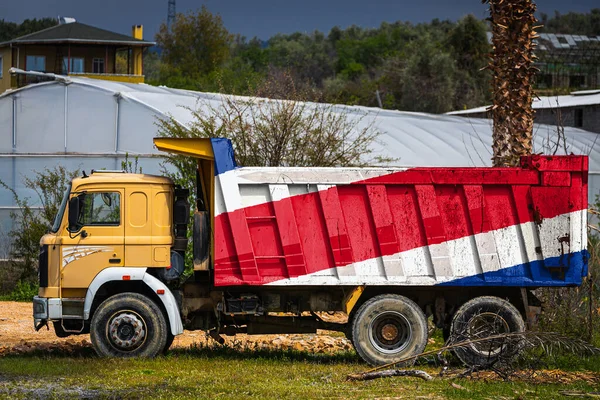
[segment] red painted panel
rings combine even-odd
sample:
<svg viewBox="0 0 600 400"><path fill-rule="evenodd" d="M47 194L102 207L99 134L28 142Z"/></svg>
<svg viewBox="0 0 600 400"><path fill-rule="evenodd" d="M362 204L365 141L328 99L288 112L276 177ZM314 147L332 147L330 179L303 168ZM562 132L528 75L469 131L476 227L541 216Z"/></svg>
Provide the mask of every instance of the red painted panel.
<svg viewBox="0 0 600 400"><path fill-rule="evenodd" d="M231 231L229 221L228 214L224 214L214 219L214 251L215 261L214 265L215 273L222 281L226 281L231 284L242 281L242 277ZM228 284L223 282L222 284Z"/></svg>
<svg viewBox="0 0 600 400"><path fill-rule="evenodd" d="M245 212L253 251L255 256L283 256L283 252L279 238L279 233L277 229L275 214L273 208L273 203L265 203L253 207L245 208Z"/></svg>
<svg viewBox="0 0 600 400"><path fill-rule="evenodd" d="M347 230L352 256L352 260L364 260L380 256L381 255L377 241L377 237L368 197L365 186L348 185L339 187L339 198Z"/></svg>
<svg viewBox="0 0 600 400"><path fill-rule="evenodd" d="M532 195L534 212L538 220L553 217L558 210L566 210L565 212L575 211L575 207L571 207L572 202L570 198L571 190L567 187L533 187L531 190Z"/></svg>
<svg viewBox="0 0 600 400"><path fill-rule="evenodd" d="M418 204L416 193L414 186L407 186L395 185L387 187L388 200L399 244L400 251L404 251L424 246L427 242Z"/></svg>
<svg viewBox="0 0 600 400"><path fill-rule="evenodd" d="M310 273L335 267L333 256L329 242L325 220L321 207L318 193L311 193L304 195L300 195L291 197L292 206L294 210L296 223L300 240L304 253L304 257L306 264L306 272Z"/></svg>
<svg viewBox="0 0 600 400"><path fill-rule="evenodd" d="M438 184L480 184L484 182L488 182L496 184L538 184L540 177L537 171L517 169L515 168L416 168L403 171L395 172L366 180L353 183L356 184L400 184L425 185L433 183Z"/></svg>
<svg viewBox="0 0 600 400"><path fill-rule="evenodd" d="M451 238L447 238L443 223L437 203L437 196L433 185L416 185L415 188L417 195L418 202L422 217L428 245L440 243Z"/></svg>
<svg viewBox="0 0 600 400"><path fill-rule="evenodd" d="M579 172L588 170L587 164L588 160L588 156L559 156L537 155L521 157L521 167L539 171L566 171Z"/></svg>
<svg viewBox="0 0 600 400"><path fill-rule="evenodd" d="M554 171L551 171L542 173L542 186L570 186L571 176L570 172Z"/></svg>
<svg viewBox="0 0 600 400"><path fill-rule="evenodd" d="M344 218L338 193L338 187L334 187L318 192L326 224L331 249L336 266L343 266L353 262L352 251Z"/></svg>
<svg viewBox="0 0 600 400"><path fill-rule="evenodd" d="M514 225L518 223L517 217L515 214L512 199L512 193L511 186L503 185L487 185L482 188L484 188L485 206L486 212L485 216L489 221L491 230L499 229Z"/></svg>
<svg viewBox="0 0 600 400"><path fill-rule="evenodd" d="M214 220L215 262L215 282L216 286L268 283L279 279L298 276L398 252L531 221L537 217L550 218L587 207L587 172L581 169L588 165L585 157L538 159L533 157L525 161L526 169L512 168L479 168L465 169L423 168L394 173L348 185L342 185L318 192L299 195L276 202L258 205L219 215ZM564 171L569 171L570 187L546 186L565 182ZM540 170L561 172L543 181Z"/></svg>
<svg viewBox="0 0 600 400"><path fill-rule="evenodd" d="M246 212L251 212L251 210L245 209L241 209L227 214L228 217L234 243L243 280L249 282L260 282L261 279L257 267L247 222L246 217Z"/></svg>
<svg viewBox="0 0 600 400"><path fill-rule="evenodd" d="M483 189L481 185L464 185L464 191L470 219L470 223L473 234L478 234L492 230L490 227L490 222L486 217L485 203L483 193Z"/></svg>
<svg viewBox="0 0 600 400"><path fill-rule="evenodd" d="M292 201L289 197L280 201L273 202L273 206L280 236L280 240L283 247L283 252L285 255L285 261L289 274L293 276L299 276L307 273L306 268L303 251L301 244L294 210L292 206Z"/></svg>
<svg viewBox="0 0 600 400"><path fill-rule="evenodd" d="M455 238L464 237L473 234L469 223L468 222L468 212L466 202L463 191L462 186L452 185L436 186L437 200L446 234L450 237Z"/></svg>
<svg viewBox="0 0 600 400"><path fill-rule="evenodd" d="M369 199L371 213L376 230L376 234L381 254L393 254L399 252L400 248L397 240L394 222L390 209L390 203L388 199L386 186L380 185L367 185L367 191Z"/></svg>

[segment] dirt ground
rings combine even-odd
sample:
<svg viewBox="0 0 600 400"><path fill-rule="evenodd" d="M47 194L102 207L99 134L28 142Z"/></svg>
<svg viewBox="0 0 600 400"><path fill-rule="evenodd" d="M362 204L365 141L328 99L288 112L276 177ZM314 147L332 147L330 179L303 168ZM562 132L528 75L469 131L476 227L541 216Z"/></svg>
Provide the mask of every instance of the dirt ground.
<svg viewBox="0 0 600 400"><path fill-rule="evenodd" d="M52 328L48 329L44 328L36 332L33 326L32 307L31 303L15 302L0 302L0 356L9 353L24 353L37 350L65 350L91 346L89 335L77 335L62 339L57 337ZM351 342L338 332L318 331L317 334L283 335L246 335L242 334L231 337L224 336L226 342L246 347L303 350L320 353L352 349ZM194 345L215 344L213 340L207 337L203 331L186 331L175 338L172 348L184 348ZM341 315L330 317L331 320L339 321L345 317Z"/></svg>

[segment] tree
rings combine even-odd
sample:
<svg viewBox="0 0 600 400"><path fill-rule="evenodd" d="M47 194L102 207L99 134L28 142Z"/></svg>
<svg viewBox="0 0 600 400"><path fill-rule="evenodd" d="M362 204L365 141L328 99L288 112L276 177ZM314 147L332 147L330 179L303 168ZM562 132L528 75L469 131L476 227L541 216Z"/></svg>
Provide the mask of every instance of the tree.
<svg viewBox="0 0 600 400"><path fill-rule="evenodd" d="M22 23L18 24L13 22L8 22L4 20L0 20L0 42L8 41L16 38L22 36L32 33L57 25L58 21L54 18L45 18L37 19L25 19Z"/></svg>
<svg viewBox="0 0 600 400"><path fill-rule="evenodd" d="M415 42L412 54L407 61L403 74L403 80L401 88L401 97L399 103L402 110L421 111L433 113L443 113L452 110L455 87L455 74L456 70L455 63L450 54L432 44L429 40L425 39Z"/></svg>
<svg viewBox="0 0 600 400"><path fill-rule="evenodd" d="M319 31L316 31L311 34L296 33L289 35L283 35L279 34L269 39L267 51L270 65L280 69L291 70L300 81L313 83L317 85L321 85L324 79L333 74L334 67L331 55L333 51L333 47L330 41Z"/></svg>
<svg viewBox="0 0 600 400"><path fill-rule="evenodd" d="M71 180L79 175L79 171L69 171L60 165L51 169L46 168L42 171L35 172L33 178L24 178L23 183L26 188L36 192L37 201L41 207L39 211L33 207L29 198L20 198L12 188L0 180L0 185L12 193L15 203L19 208L10 215L14 225L13 229L9 234L13 242L10 257L12 263L19 266L20 272L17 279L29 283L34 282L38 271L37 264L40 238L46 233L53 222L64 194L65 189Z"/></svg>
<svg viewBox="0 0 600 400"><path fill-rule="evenodd" d="M307 94L299 90L290 75L281 74L270 78L255 92L267 95L272 91L281 92L285 87L289 100L277 100L223 96L219 106L199 102L197 109L187 109L193 114L193 122L184 126L172 118L160 118L157 122L161 136L179 138L195 138L228 137L233 143L237 164L245 166L319 166L326 167L367 165L374 162L392 161L372 156L371 145L380 133L370 124L365 124L362 118L351 118L348 109L339 109L336 105L308 103L300 100L306 98ZM171 175L175 182L190 188L195 186L196 162L188 157L168 155L166 160L176 168L177 172Z"/></svg>
<svg viewBox="0 0 600 400"><path fill-rule="evenodd" d="M144 55L143 62L143 70L146 82L149 83L158 82L160 78L160 72L161 60L160 55L156 52L151 49Z"/></svg>
<svg viewBox="0 0 600 400"><path fill-rule="evenodd" d="M184 80L191 81L197 80L219 68L230 57L230 47L233 41L233 37L224 26L220 16L213 14L203 5L199 11L186 14L177 14L175 21L172 25L170 31L165 23L161 24L160 30L156 35L156 42L162 50L162 81L174 76Z"/></svg>
<svg viewBox="0 0 600 400"><path fill-rule="evenodd" d="M554 16L549 18L547 14L541 12L541 21L543 25L540 29L541 32L584 35L593 36L600 35L600 8L594 8L588 13L582 13L570 12L563 15L556 11Z"/></svg>
<svg viewBox="0 0 600 400"><path fill-rule="evenodd" d="M470 14L463 18L450 30L446 43L450 48L453 57L456 61L456 72L455 76L456 88L452 109L466 109L483 104L489 100L488 91L490 75L489 71L485 69L491 49L487 39L485 24Z"/></svg>
<svg viewBox="0 0 600 400"><path fill-rule="evenodd" d="M533 86L535 73L533 49L533 39L536 34L534 26L537 21L534 14L535 6L531 0L487 0L490 6L493 54L489 65L492 75L493 104L491 108L493 123L493 165L498 166L518 166L520 156L531 154L534 112L532 108Z"/></svg>

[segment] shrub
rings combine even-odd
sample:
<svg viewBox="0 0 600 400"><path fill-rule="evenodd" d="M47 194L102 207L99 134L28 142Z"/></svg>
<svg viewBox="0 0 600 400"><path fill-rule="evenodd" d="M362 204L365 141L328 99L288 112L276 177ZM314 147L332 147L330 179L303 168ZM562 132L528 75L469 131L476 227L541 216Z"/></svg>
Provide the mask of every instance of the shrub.
<svg viewBox="0 0 600 400"><path fill-rule="evenodd" d="M70 172L60 165L53 168L46 168L40 172L35 172L32 178L24 177L23 182L25 187L32 190L36 193L38 206L34 206L29 198L20 198L13 189L0 180L0 185L12 193L15 203L19 208L11 214L14 229L8 234L12 245L9 255L9 263L12 269L15 280L27 284L36 282L38 270L39 240L47 232L53 221L60 205L66 185L76 176L80 174L78 170Z"/></svg>
<svg viewBox="0 0 600 400"><path fill-rule="evenodd" d="M31 301L34 296L38 294L38 285L35 283L22 281L18 281L16 285L12 291L8 295L0 296L0 300L5 301Z"/></svg>

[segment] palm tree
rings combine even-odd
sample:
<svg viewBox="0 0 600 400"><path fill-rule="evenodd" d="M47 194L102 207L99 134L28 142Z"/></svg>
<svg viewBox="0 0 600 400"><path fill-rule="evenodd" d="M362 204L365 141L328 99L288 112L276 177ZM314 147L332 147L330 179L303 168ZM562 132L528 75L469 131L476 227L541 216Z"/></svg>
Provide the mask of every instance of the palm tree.
<svg viewBox="0 0 600 400"><path fill-rule="evenodd" d="M493 118L493 166L514 166L519 164L520 156L531 154L534 111L532 110L533 84L536 69L533 65L535 57L533 53L534 45L532 40L536 37L535 26L537 20L534 15L536 7L532 0L482 0L489 3L493 50L488 68L492 71L492 83L493 103L490 110Z"/></svg>

